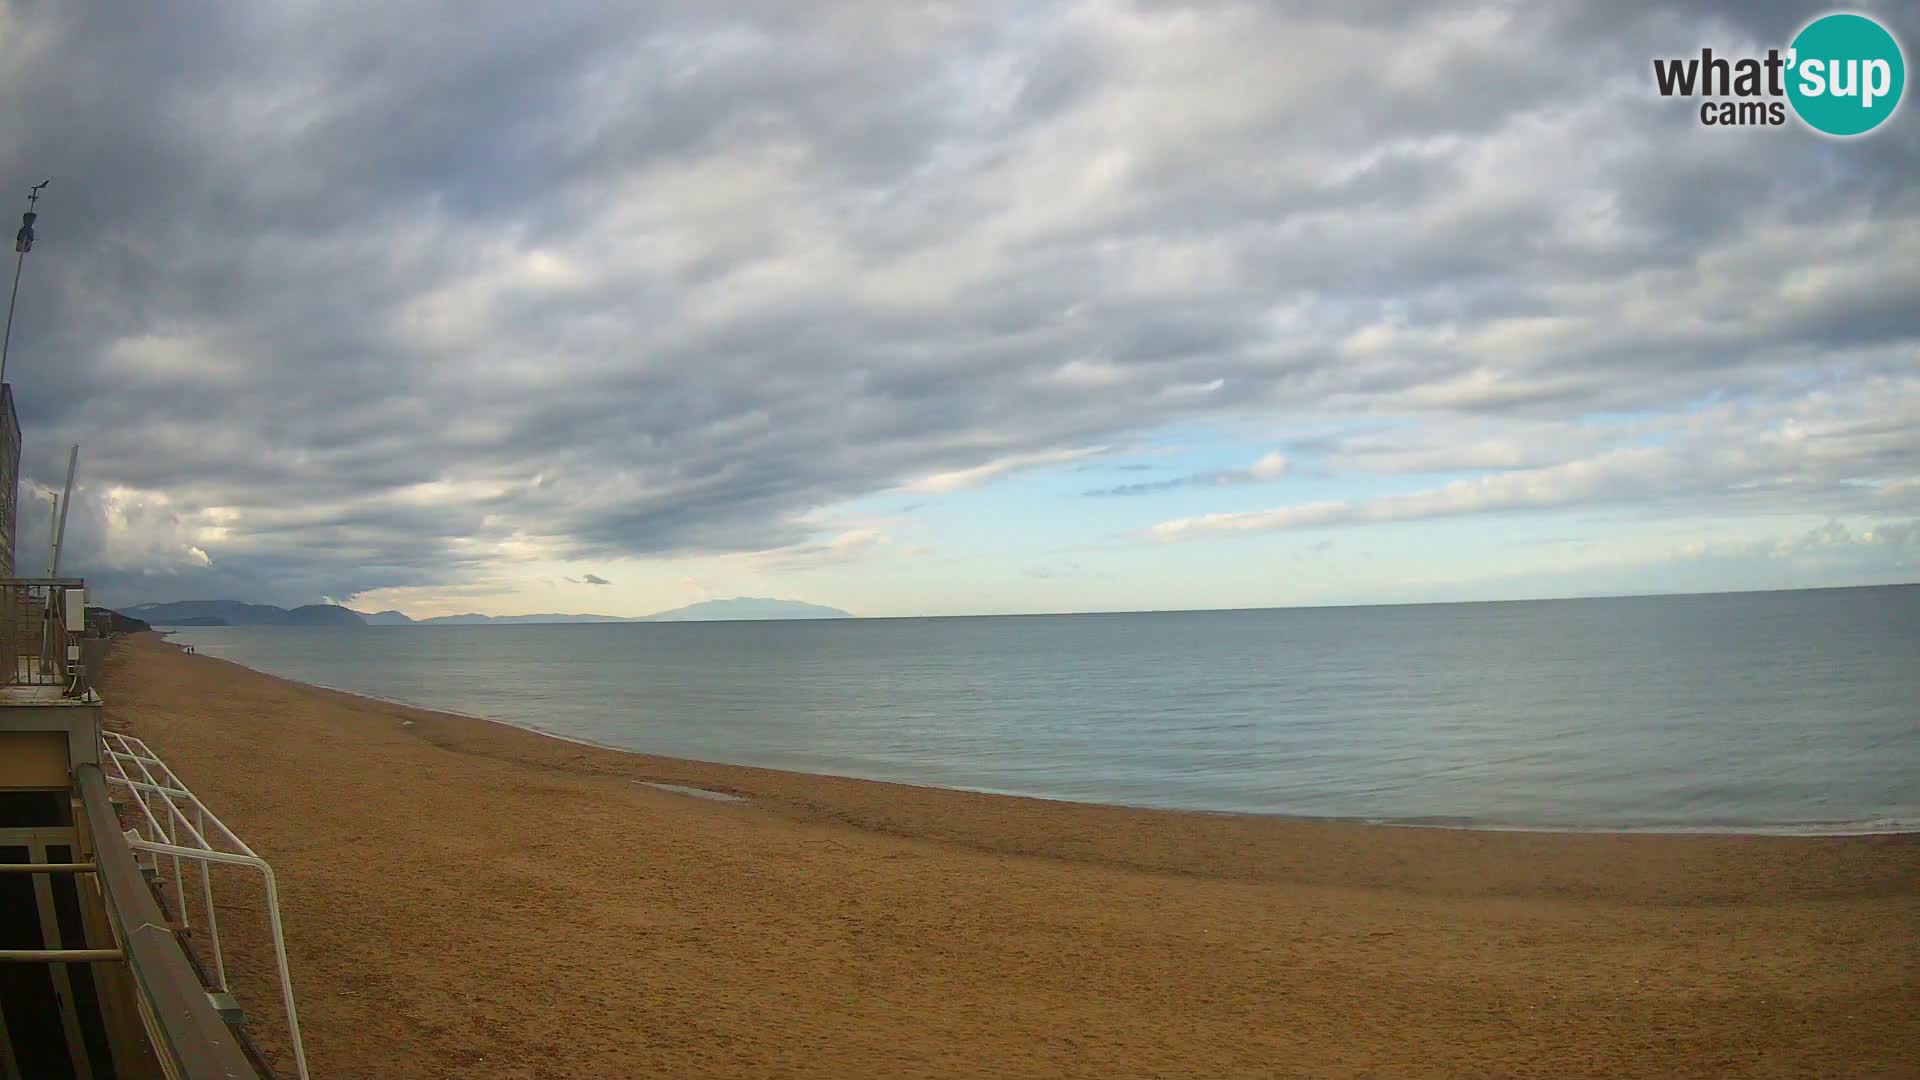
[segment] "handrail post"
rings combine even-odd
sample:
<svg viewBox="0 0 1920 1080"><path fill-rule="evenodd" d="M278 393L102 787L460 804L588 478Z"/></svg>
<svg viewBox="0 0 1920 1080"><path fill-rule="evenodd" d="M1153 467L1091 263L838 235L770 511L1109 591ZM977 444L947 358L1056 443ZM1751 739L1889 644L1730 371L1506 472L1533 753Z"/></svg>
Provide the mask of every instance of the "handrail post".
<svg viewBox="0 0 1920 1080"><path fill-rule="evenodd" d="M290 1036L295 1055L297 1072L301 1080L307 1080L308 1072L290 978L290 967L287 956L277 896L277 888L273 872L263 859L257 863L264 876L268 902L267 907L280 977L283 1004L287 1015Z"/></svg>
<svg viewBox="0 0 1920 1080"><path fill-rule="evenodd" d="M205 913L215 968L217 987L220 992L229 992L224 965L223 952L217 924L210 878L210 863L200 860L200 871ZM204 809L201 815L200 833L204 834Z"/></svg>

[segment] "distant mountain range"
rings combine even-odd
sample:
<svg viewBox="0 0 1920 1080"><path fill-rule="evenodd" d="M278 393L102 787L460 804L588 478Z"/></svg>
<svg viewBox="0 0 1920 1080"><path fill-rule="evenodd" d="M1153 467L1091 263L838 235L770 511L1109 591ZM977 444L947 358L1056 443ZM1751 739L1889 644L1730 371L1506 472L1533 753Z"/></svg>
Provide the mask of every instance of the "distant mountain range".
<svg viewBox="0 0 1920 1080"><path fill-rule="evenodd" d="M594 614L567 614L553 613L495 617L473 613L435 617L408 621L412 625L496 625L574 623L609 623L639 621L634 619ZM382 612L379 616L395 616L398 612ZM368 616L370 624L377 616Z"/></svg>
<svg viewBox="0 0 1920 1080"><path fill-rule="evenodd" d="M151 626L146 622L109 609L88 605L85 610L90 622L96 616L102 617L106 620L109 632L117 634L142 632L151 630Z"/></svg>
<svg viewBox="0 0 1920 1080"><path fill-rule="evenodd" d="M418 625L502 625L523 624L778 620L851 618L850 613L836 608L795 601L764 598L738 598L706 601L645 616L631 618L594 614L537 614L497 617L478 614L443 616L410 621ZM365 617L372 624L390 624L392 620L408 618L398 612L388 611Z"/></svg>
<svg viewBox="0 0 1920 1080"><path fill-rule="evenodd" d="M358 626L366 624L358 613L336 605L305 605L291 610L269 605L257 605L226 601L186 601L173 603L149 603L121 609L121 613L153 625L176 626L253 626L268 625L291 626Z"/></svg>
<svg viewBox="0 0 1920 1080"><path fill-rule="evenodd" d="M541 614L493 617L476 613L415 620L397 610L363 613L335 605L308 605L292 609L227 601L192 601L144 604L122 609L123 614L157 626L317 626L482 625L820 619L851 618L850 613L835 608L789 600L743 597L708 601L636 618L589 614Z"/></svg>

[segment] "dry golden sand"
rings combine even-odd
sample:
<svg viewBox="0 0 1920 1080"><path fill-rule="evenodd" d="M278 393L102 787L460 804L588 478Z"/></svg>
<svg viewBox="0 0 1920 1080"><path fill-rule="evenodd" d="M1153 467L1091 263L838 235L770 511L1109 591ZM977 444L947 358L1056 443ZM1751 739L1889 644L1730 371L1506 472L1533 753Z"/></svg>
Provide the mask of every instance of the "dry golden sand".
<svg viewBox="0 0 1920 1080"><path fill-rule="evenodd" d="M1920 1061L1920 837L1740 838L1471 833L1090 807L703 764L586 748L507 727L309 688L175 650L153 634L117 646L104 679L109 724L144 738L278 869L306 1040L316 1077L601 1077L722 1075L1915 1076ZM228 946L262 1044L289 1072L252 885L236 871L217 883L222 896L252 906L226 915ZM639 779L736 792L750 801L722 804L648 788Z"/></svg>

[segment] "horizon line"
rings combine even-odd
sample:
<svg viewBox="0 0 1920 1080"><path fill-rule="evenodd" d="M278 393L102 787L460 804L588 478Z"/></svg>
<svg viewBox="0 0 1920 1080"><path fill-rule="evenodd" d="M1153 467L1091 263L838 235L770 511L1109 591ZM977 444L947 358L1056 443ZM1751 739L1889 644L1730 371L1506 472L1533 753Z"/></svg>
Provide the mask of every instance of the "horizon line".
<svg viewBox="0 0 1920 1080"><path fill-rule="evenodd" d="M790 618L738 618L661 620L662 624L677 622L827 622L851 620L869 621L927 619L1057 617L1113 615L1177 614L1399 607L1411 607L1564 602L1587 600L1648 599L1920 587L1920 580L1864 584L1776 587L1717 590L1637 593L1605 593L1452 600L1422 600L1343 603L1256 605L1234 607L1140 608L1067 611L977 612L907 615L862 615L850 612L837 616ZM473 611L441 616L427 616L417 619L396 608L367 613L343 604L312 604L299 607L335 607L363 617L389 612L401 614L417 625L439 619L478 617L494 620L536 618L544 616L624 622L646 622L680 607L642 615L626 616L595 613L539 612L515 615L491 615ZM251 606L278 607L246 601L193 600L145 603L131 607L195 603L233 603ZM125 615L129 609L108 608ZM182 627L188 630L220 627ZM738 597L732 599L773 599ZM388 624L404 628L406 624Z"/></svg>

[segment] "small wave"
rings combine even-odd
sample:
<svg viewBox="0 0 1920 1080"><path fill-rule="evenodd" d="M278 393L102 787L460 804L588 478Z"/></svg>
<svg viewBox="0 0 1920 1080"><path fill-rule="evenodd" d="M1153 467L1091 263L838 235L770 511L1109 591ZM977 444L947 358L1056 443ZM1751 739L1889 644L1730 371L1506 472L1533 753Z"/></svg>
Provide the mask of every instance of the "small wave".
<svg viewBox="0 0 1920 1080"><path fill-rule="evenodd" d="M1920 820L1900 819L1876 819L1828 822L1748 823L1733 822L1602 825L1483 822L1470 819L1434 818L1400 819L1370 818L1302 820L1350 820L1378 826L1474 831L1632 835L1719 835L1817 837L1844 837L1920 833Z"/></svg>

